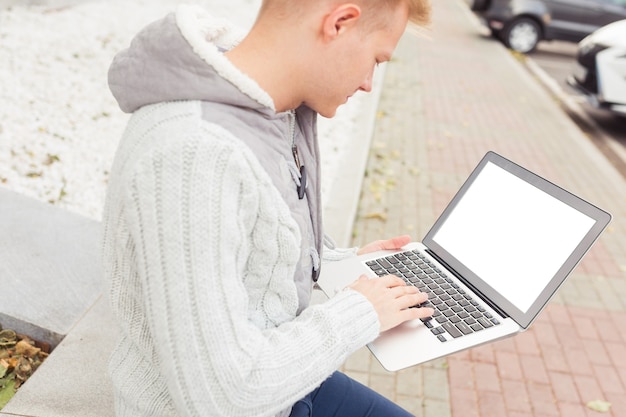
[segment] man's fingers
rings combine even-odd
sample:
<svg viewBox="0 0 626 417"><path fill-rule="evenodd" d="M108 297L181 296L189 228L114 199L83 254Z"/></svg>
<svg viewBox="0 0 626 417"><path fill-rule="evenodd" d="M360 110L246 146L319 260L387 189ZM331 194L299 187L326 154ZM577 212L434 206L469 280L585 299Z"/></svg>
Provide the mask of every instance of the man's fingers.
<svg viewBox="0 0 626 417"><path fill-rule="evenodd" d="M401 311L400 314L402 318L401 322L418 319L430 317L434 314L434 310L429 307L424 307L422 308L409 308Z"/></svg>
<svg viewBox="0 0 626 417"><path fill-rule="evenodd" d="M411 237L408 235L401 235L403 236L398 236L390 239L381 241L380 245L382 249L390 250L399 249L411 242Z"/></svg>
<svg viewBox="0 0 626 417"><path fill-rule="evenodd" d="M403 294L399 295L397 298L399 304L398 305L400 309L404 309L420 305L428 300L428 294L420 292L414 287L408 286ZM399 291L403 290L399 287Z"/></svg>
<svg viewBox="0 0 626 417"><path fill-rule="evenodd" d="M362 276L350 285L349 287L363 294L373 305L378 315L381 331L387 330L409 320L432 316L434 310L429 307L415 307L422 304L428 299L428 295L419 291L416 287L406 284L404 280L394 275L387 275L382 277L372 279Z"/></svg>
<svg viewBox="0 0 626 417"><path fill-rule="evenodd" d="M407 286L406 282L402 279L395 275L387 275L380 278L378 278L382 284L388 288L391 288L401 286Z"/></svg>

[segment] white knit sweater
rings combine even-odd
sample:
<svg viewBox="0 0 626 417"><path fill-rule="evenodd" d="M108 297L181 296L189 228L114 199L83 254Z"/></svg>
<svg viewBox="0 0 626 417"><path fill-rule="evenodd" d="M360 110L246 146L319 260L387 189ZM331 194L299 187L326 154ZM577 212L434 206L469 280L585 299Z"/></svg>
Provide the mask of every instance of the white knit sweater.
<svg viewBox="0 0 626 417"><path fill-rule="evenodd" d="M379 324L374 308L361 294L347 289L326 303L310 306L298 314L299 301L294 276L301 254L302 233L277 185L252 151L233 134L204 117L202 101L182 100L145 105L134 112L117 152L110 179L104 216L104 272L109 281L112 305L120 326L120 341L111 358L110 370L116 397L117 416L286 416L293 404L324 381L350 354L378 336Z"/></svg>

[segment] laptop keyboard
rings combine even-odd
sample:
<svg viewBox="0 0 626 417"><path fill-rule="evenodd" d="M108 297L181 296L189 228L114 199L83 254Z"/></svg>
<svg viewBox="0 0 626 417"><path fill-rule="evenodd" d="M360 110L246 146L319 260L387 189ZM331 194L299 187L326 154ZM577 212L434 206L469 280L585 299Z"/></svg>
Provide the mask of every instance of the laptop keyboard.
<svg viewBox="0 0 626 417"><path fill-rule="evenodd" d="M500 324L498 320L475 300L470 294L465 291L418 250L411 250L366 262L367 266L379 276L392 274L404 279L407 284L417 287L420 291L428 294L428 301L416 307L432 307L435 311L432 317L421 319L424 323L441 342L445 342L451 338L457 338Z"/></svg>

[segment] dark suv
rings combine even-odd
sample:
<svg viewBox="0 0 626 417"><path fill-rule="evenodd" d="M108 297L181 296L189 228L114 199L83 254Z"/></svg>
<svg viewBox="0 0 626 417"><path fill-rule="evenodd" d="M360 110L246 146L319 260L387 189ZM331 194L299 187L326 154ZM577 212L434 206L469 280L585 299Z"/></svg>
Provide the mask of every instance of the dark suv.
<svg viewBox="0 0 626 417"><path fill-rule="evenodd" d="M560 40L578 42L597 29L612 22L626 18L626 0L470 0L472 9L484 22L496 37L500 39L507 47L522 53L527 53L533 51L540 40Z"/></svg>

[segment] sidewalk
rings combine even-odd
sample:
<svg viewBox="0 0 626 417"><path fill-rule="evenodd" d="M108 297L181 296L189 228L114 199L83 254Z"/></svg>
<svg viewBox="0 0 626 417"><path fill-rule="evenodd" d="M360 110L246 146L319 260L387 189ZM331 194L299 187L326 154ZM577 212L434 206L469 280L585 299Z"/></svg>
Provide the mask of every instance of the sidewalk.
<svg viewBox="0 0 626 417"><path fill-rule="evenodd" d="M518 336L393 374L384 371L365 348L346 361L345 371L407 408L417 416L433 417L622 416L626 413L626 182L520 63L496 41L482 35L463 0L434 1L434 21L427 39L407 33L388 67L353 236L354 245L407 232L420 239L486 151L494 150L613 213L614 221L529 330ZM612 403L609 413L590 410L586 403L598 400Z"/></svg>

